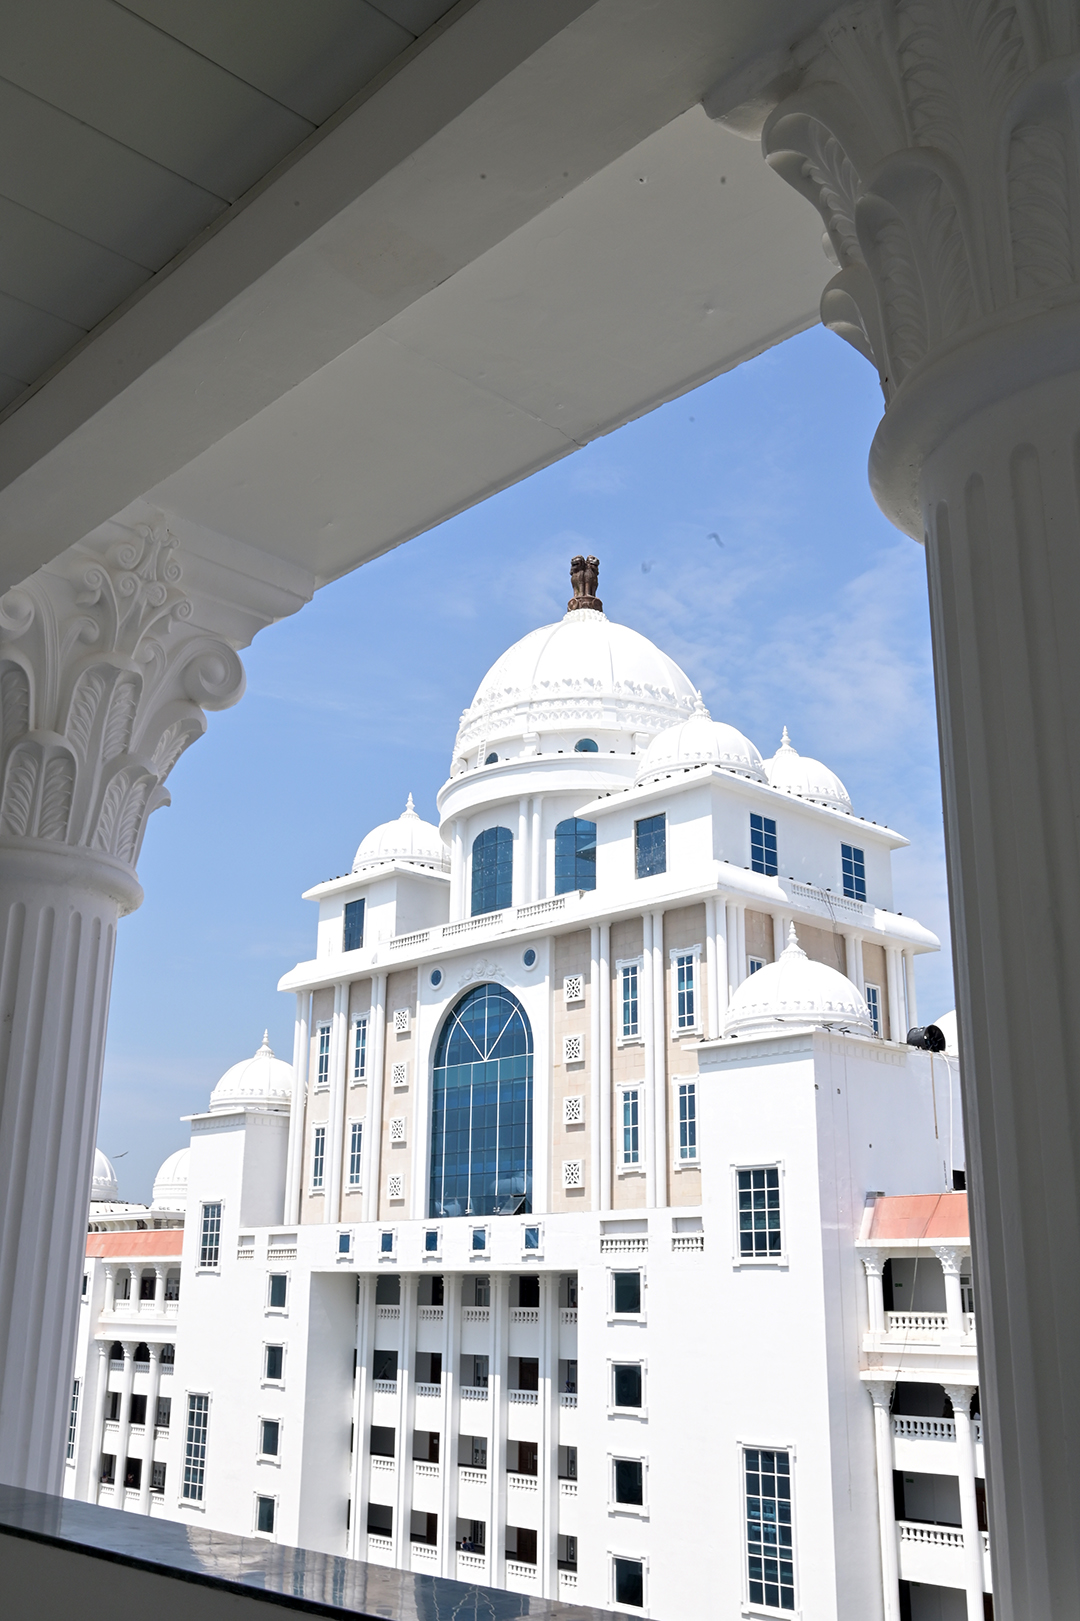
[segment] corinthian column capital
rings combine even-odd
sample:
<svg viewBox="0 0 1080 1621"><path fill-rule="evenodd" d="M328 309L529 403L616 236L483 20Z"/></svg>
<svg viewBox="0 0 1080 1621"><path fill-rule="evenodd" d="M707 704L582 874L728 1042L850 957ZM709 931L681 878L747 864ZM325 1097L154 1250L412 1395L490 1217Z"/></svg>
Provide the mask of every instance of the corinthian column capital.
<svg viewBox="0 0 1080 1621"><path fill-rule="evenodd" d="M78 544L0 600L0 843L29 852L90 856L128 885L122 909L139 903L134 871L149 814L168 799L165 781L182 752L206 729L205 711L233 705L244 691L244 672L234 648L197 626L175 541L167 528L148 524Z"/></svg>

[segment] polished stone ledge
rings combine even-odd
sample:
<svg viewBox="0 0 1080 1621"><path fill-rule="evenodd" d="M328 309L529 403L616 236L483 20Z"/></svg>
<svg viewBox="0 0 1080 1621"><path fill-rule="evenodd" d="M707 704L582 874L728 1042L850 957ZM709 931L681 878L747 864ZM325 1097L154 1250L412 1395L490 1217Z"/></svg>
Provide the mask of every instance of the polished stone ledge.
<svg viewBox="0 0 1080 1621"><path fill-rule="evenodd" d="M196 1524L156 1520L0 1484L0 1566L3 1570L4 1614L46 1621L99 1611L87 1600L107 1596L110 1621L211 1621L237 1615L237 1597L251 1602L241 1613L253 1621L272 1610L324 1616L368 1616L374 1621L433 1621L452 1616L460 1621L507 1621L516 1616L564 1621L606 1616L609 1612L364 1563L281 1545L261 1538L230 1535Z"/></svg>

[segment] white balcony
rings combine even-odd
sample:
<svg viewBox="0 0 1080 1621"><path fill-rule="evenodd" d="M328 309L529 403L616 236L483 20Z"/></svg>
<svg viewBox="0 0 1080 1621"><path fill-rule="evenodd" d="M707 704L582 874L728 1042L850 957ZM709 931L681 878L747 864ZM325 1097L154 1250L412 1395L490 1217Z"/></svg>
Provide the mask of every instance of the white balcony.
<svg viewBox="0 0 1080 1621"><path fill-rule="evenodd" d="M565 1326L576 1325L578 1321L578 1307L560 1308L560 1323Z"/></svg>
<svg viewBox="0 0 1080 1621"><path fill-rule="evenodd" d="M464 1324L490 1323L490 1306L485 1306L464 1307L462 1315Z"/></svg>
<svg viewBox="0 0 1080 1621"><path fill-rule="evenodd" d="M565 1602L576 1602L578 1576L576 1571L560 1570L558 1574L558 1593L559 1599Z"/></svg>
<svg viewBox="0 0 1080 1621"><path fill-rule="evenodd" d="M957 1474L955 1422L951 1419L923 1417L893 1414L892 1420L894 1467L899 1470L947 1475ZM982 1448L983 1433L981 1420L972 1422L972 1433L976 1455L976 1475L984 1478L985 1470Z"/></svg>
<svg viewBox="0 0 1080 1621"><path fill-rule="evenodd" d="M397 1380L383 1380L375 1379L372 1383L373 1391L378 1394L396 1396L397 1392Z"/></svg>
<svg viewBox="0 0 1080 1621"><path fill-rule="evenodd" d="M440 1323L444 1320L445 1310L444 1306L438 1305L429 1305L418 1307L418 1317L420 1322L436 1322Z"/></svg>
<svg viewBox="0 0 1080 1621"><path fill-rule="evenodd" d="M509 1491L537 1493L538 1488L538 1477L534 1475L527 1475L514 1472L509 1472L507 1476L507 1483Z"/></svg>
<svg viewBox="0 0 1080 1621"><path fill-rule="evenodd" d="M559 1404L561 1408L572 1408L576 1409L578 1405L578 1397L576 1393L563 1392L559 1394Z"/></svg>
<svg viewBox="0 0 1080 1621"><path fill-rule="evenodd" d="M486 1489L488 1482L488 1470L467 1466L459 1466L459 1485L461 1489L476 1487Z"/></svg>
<svg viewBox="0 0 1080 1621"><path fill-rule="evenodd" d="M524 1406L538 1406L538 1392L525 1390L512 1390L508 1392L509 1404Z"/></svg>
<svg viewBox="0 0 1080 1621"><path fill-rule="evenodd" d="M439 1552L438 1545L415 1541L411 1545L411 1567L414 1571L418 1570L437 1575L439 1563Z"/></svg>
<svg viewBox="0 0 1080 1621"><path fill-rule="evenodd" d="M367 1560L372 1563L391 1567L394 1563L392 1538L368 1532L367 1541Z"/></svg>
<svg viewBox="0 0 1080 1621"><path fill-rule="evenodd" d="M442 1394L442 1383L416 1383L415 1388L415 1395L418 1400L441 1400Z"/></svg>
<svg viewBox="0 0 1080 1621"><path fill-rule="evenodd" d="M401 1310L400 1305L378 1305L376 1308L376 1316L378 1321L387 1322L400 1320Z"/></svg>
<svg viewBox="0 0 1080 1621"><path fill-rule="evenodd" d="M458 1550L456 1563L458 1580L475 1584L487 1585L488 1580L488 1562L486 1554Z"/></svg>
<svg viewBox="0 0 1080 1621"><path fill-rule="evenodd" d="M538 1570L536 1565L514 1560L508 1557L506 1561L506 1586L508 1590L519 1592L537 1592L539 1587Z"/></svg>
<svg viewBox="0 0 1080 1621"><path fill-rule="evenodd" d="M964 1534L961 1528L900 1520L897 1524L899 1560L899 1575L902 1580L946 1587L961 1588L965 1587ZM982 1542L984 1591L991 1591L989 1547L987 1533L979 1533Z"/></svg>
<svg viewBox="0 0 1080 1621"><path fill-rule="evenodd" d="M540 1317L539 1308L527 1308L520 1307L510 1309L511 1324L538 1324Z"/></svg>
<svg viewBox="0 0 1080 1621"><path fill-rule="evenodd" d="M461 1400L466 1401L488 1401L488 1388L484 1386L462 1386L460 1392Z"/></svg>

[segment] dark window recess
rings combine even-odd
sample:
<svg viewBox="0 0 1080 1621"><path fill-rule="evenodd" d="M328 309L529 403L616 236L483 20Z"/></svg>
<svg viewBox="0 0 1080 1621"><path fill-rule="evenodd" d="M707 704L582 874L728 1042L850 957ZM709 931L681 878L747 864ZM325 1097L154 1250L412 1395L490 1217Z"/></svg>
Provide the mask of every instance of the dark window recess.
<svg viewBox="0 0 1080 1621"><path fill-rule="evenodd" d="M393 1305L400 1304L400 1295L401 1289L400 1276L391 1274L385 1274L378 1277L376 1281L376 1304L383 1305Z"/></svg>
<svg viewBox="0 0 1080 1621"><path fill-rule="evenodd" d="M520 1441L516 1443L507 1443L511 1454L516 1444L516 1461L512 1454L508 1461L510 1471L521 1475L534 1476L538 1475L538 1443Z"/></svg>
<svg viewBox="0 0 1080 1621"><path fill-rule="evenodd" d="M440 1383L442 1376L442 1357L440 1352L425 1353L421 1352L416 1354L416 1380L418 1384L435 1385Z"/></svg>
<svg viewBox="0 0 1080 1621"><path fill-rule="evenodd" d="M768 876L776 876L778 871L776 825L775 820L751 812L750 817L751 847L751 865L753 871Z"/></svg>
<svg viewBox="0 0 1080 1621"><path fill-rule="evenodd" d="M171 1422L171 1397L159 1397L157 1404L156 1427L164 1429L170 1428Z"/></svg>
<svg viewBox="0 0 1080 1621"><path fill-rule="evenodd" d="M616 1603L639 1607L643 1607L643 1566L641 1561L616 1557L614 1561L614 1597Z"/></svg>
<svg viewBox="0 0 1080 1621"><path fill-rule="evenodd" d="M472 915L476 916L509 907L512 901L513 837L509 828L497 827L484 830L474 841L472 848Z"/></svg>
<svg viewBox="0 0 1080 1621"><path fill-rule="evenodd" d="M614 1490L616 1503L635 1505L643 1505L643 1463L639 1460L617 1459L614 1462Z"/></svg>
<svg viewBox="0 0 1080 1621"><path fill-rule="evenodd" d="M570 818L558 823L555 832L555 895L579 890L593 891L596 887L596 823L579 818Z"/></svg>
<svg viewBox="0 0 1080 1621"><path fill-rule="evenodd" d="M172 1344L167 1344L163 1346L160 1359L162 1365L174 1365L175 1361L175 1346Z"/></svg>
<svg viewBox="0 0 1080 1621"><path fill-rule="evenodd" d="M535 1274L520 1276L518 1282L518 1306L524 1308L538 1308L540 1303L540 1283L539 1276Z"/></svg>
<svg viewBox="0 0 1080 1621"><path fill-rule="evenodd" d="M438 1432L415 1430L413 1434L413 1459L435 1463L439 1463L439 1449L440 1437Z"/></svg>
<svg viewBox="0 0 1080 1621"><path fill-rule="evenodd" d="M394 1457L395 1453L396 1433L394 1427L371 1425L370 1430L370 1452L373 1456Z"/></svg>
<svg viewBox="0 0 1080 1621"><path fill-rule="evenodd" d="M642 1407L642 1370L640 1364L631 1364L625 1365L615 1364L613 1368L614 1382L614 1405L618 1407L638 1408Z"/></svg>
<svg viewBox="0 0 1080 1621"><path fill-rule="evenodd" d="M962 1169L954 1169L952 1173L952 1185L953 1191L966 1191L966 1171Z"/></svg>
<svg viewBox="0 0 1080 1621"><path fill-rule="evenodd" d="M145 1394L141 1395L133 1394L131 1398L130 1409L130 1423L136 1425L146 1425L147 1398Z"/></svg>
<svg viewBox="0 0 1080 1621"><path fill-rule="evenodd" d="M277 1456L279 1452L279 1446L280 1426L278 1421L272 1420L263 1420L261 1424L261 1454L268 1456Z"/></svg>
<svg viewBox="0 0 1080 1621"><path fill-rule="evenodd" d="M367 1529L369 1533L386 1537L392 1536L393 1518L393 1512L391 1506L370 1504L368 1508Z"/></svg>
<svg viewBox="0 0 1080 1621"><path fill-rule="evenodd" d="M431 1512L413 1511L412 1512L412 1527L409 1540L432 1545L437 1545L438 1539L438 1514Z"/></svg>
<svg viewBox="0 0 1080 1621"><path fill-rule="evenodd" d="M347 951L362 949L363 944L366 900L360 899L346 903L344 908L343 949Z"/></svg>
<svg viewBox="0 0 1080 1621"><path fill-rule="evenodd" d="M398 1366L398 1350L375 1349L373 1357L373 1376L375 1380L396 1382Z"/></svg>
<svg viewBox="0 0 1080 1621"><path fill-rule="evenodd" d="M639 820L635 824L635 852L636 874L638 878L666 873L666 814L661 814Z"/></svg>
<svg viewBox="0 0 1080 1621"><path fill-rule="evenodd" d="M274 1532L275 1516L275 1503L273 1498L260 1496L257 1500L257 1527L260 1532L268 1534Z"/></svg>
<svg viewBox="0 0 1080 1621"><path fill-rule="evenodd" d="M537 1533L535 1529L518 1528L507 1526L507 1555L518 1562L536 1565L537 1555ZM511 1553L511 1541L515 1547Z"/></svg>
<svg viewBox="0 0 1080 1621"><path fill-rule="evenodd" d="M614 1310L616 1314L624 1313L637 1314L641 1312L641 1274L637 1271L630 1272L617 1272L613 1274Z"/></svg>
<svg viewBox="0 0 1080 1621"><path fill-rule="evenodd" d="M154 1274L144 1272L140 1279L139 1297L141 1301L153 1301L155 1297L156 1278Z"/></svg>
<svg viewBox="0 0 1080 1621"><path fill-rule="evenodd" d="M894 1388L892 1410L894 1414L906 1416L934 1418L952 1417L952 1409L944 1390L939 1384L898 1381Z"/></svg>
<svg viewBox="0 0 1080 1621"><path fill-rule="evenodd" d="M101 1460L101 1472L100 1477L101 1483L111 1485L115 1484L115 1455L109 1454L103 1454Z"/></svg>
<svg viewBox="0 0 1080 1621"><path fill-rule="evenodd" d="M121 1395L119 1391L112 1391L107 1393L105 1408L105 1416L108 1421L115 1422L119 1421Z"/></svg>
<svg viewBox="0 0 1080 1621"><path fill-rule="evenodd" d="M538 1373L539 1367L538 1358L518 1358L518 1380L517 1389L523 1391L538 1391Z"/></svg>
<svg viewBox="0 0 1080 1621"><path fill-rule="evenodd" d="M279 1345L271 1345L266 1347L266 1360L265 1377L270 1380L278 1380L282 1378L283 1370L283 1347Z"/></svg>
<svg viewBox="0 0 1080 1621"><path fill-rule="evenodd" d="M129 1457L126 1461L124 1476L124 1482L125 1488L137 1490L141 1488L142 1474L142 1459Z"/></svg>
<svg viewBox="0 0 1080 1621"><path fill-rule="evenodd" d="M162 1494L165 1489L167 1467L165 1463L155 1461L152 1466L151 1490Z"/></svg>
<svg viewBox="0 0 1080 1621"><path fill-rule="evenodd" d="M272 1274L269 1278L269 1304L271 1308L282 1309L286 1306L287 1288L287 1276L283 1274Z"/></svg>

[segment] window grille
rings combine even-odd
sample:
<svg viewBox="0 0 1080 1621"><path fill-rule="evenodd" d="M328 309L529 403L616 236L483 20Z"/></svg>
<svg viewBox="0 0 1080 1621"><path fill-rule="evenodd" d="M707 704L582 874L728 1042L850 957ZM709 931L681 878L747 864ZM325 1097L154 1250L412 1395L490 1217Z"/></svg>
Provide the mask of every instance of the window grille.
<svg viewBox="0 0 1080 1621"><path fill-rule="evenodd" d="M583 1001L585 993L584 986L584 977L580 974L575 974L564 977L564 999L567 1004Z"/></svg>
<svg viewBox="0 0 1080 1621"><path fill-rule="evenodd" d="M579 1189L585 1186L584 1174L584 1162L580 1160L568 1160L563 1162L563 1189Z"/></svg>
<svg viewBox="0 0 1080 1621"><path fill-rule="evenodd" d="M621 1162L625 1166L636 1166L640 1164L640 1091L636 1088L623 1090L621 1099L622 1127Z"/></svg>
<svg viewBox="0 0 1080 1621"><path fill-rule="evenodd" d="M402 1116L391 1117L389 1124L389 1138L391 1143L404 1143L406 1139L406 1118Z"/></svg>
<svg viewBox="0 0 1080 1621"><path fill-rule="evenodd" d="M640 962L630 962L619 965L620 985L621 1034L624 1040L639 1036L639 999L641 966Z"/></svg>
<svg viewBox="0 0 1080 1621"><path fill-rule="evenodd" d="M778 1167L738 1169L737 1176L740 1256L749 1259L767 1259L782 1254L782 1242Z"/></svg>
<svg viewBox="0 0 1080 1621"><path fill-rule="evenodd" d="M66 1454L69 1461L74 1459L80 1394L80 1380L74 1379L70 1404Z"/></svg>
<svg viewBox="0 0 1080 1621"><path fill-rule="evenodd" d="M679 1159L684 1162L697 1160L696 1107L696 1083L692 1082L679 1083L678 1090L679 1116Z"/></svg>
<svg viewBox="0 0 1080 1621"><path fill-rule="evenodd" d="M209 1395L189 1395L186 1428L182 1498L193 1501L202 1501L204 1494L208 1423Z"/></svg>
<svg viewBox="0 0 1080 1621"><path fill-rule="evenodd" d="M356 1020L354 1026L353 1061L353 1081L359 1081L366 1079L367 1040L368 1018L364 1016Z"/></svg>
<svg viewBox="0 0 1080 1621"><path fill-rule="evenodd" d="M865 987L865 998L873 1027L875 1035L882 1036L882 996L880 987L868 983Z"/></svg>
<svg viewBox="0 0 1080 1621"><path fill-rule="evenodd" d="M394 1034L403 1034L408 1033L410 1026L410 1011L407 1007L394 1010L393 1019Z"/></svg>
<svg viewBox="0 0 1080 1621"><path fill-rule="evenodd" d="M790 1458L788 1452L745 1448L744 1452L746 1535L749 1598L751 1603L787 1611L795 1609L790 1477Z"/></svg>
<svg viewBox="0 0 1080 1621"><path fill-rule="evenodd" d="M200 1243L200 1265L206 1267L214 1267L219 1264L222 1208L221 1202L203 1204Z"/></svg>
<svg viewBox="0 0 1080 1621"><path fill-rule="evenodd" d="M353 1188L359 1188L361 1184L362 1172L363 1121L352 1121L350 1127L348 1185Z"/></svg>
<svg viewBox="0 0 1080 1621"><path fill-rule="evenodd" d="M636 877L641 878L666 873L666 814L661 814L639 820L635 824L635 857Z"/></svg>
<svg viewBox="0 0 1080 1621"><path fill-rule="evenodd" d="M399 1200L404 1198L404 1177L400 1174L391 1174L388 1178L388 1198L391 1200Z"/></svg>
<svg viewBox="0 0 1080 1621"><path fill-rule="evenodd" d="M866 898L865 863L863 849L841 843L843 893L845 897L865 902Z"/></svg>
<svg viewBox="0 0 1080 1621"><path fill-rule="evenodd" d="M324 1183L326 1126L321 1125L314 1127L313 1138L313 1150L311 1186L313 1190L323 1189Z"/></svg>
<svg viewBox="0 0 1080 1621"><path fill-rule="evenodd" d="M776 876L778 871L776 825L775 820L755 813L750 813L751 844L751 866L753 871L768 876Z"/></svg>
<svg viewBox="0 0 1080 1621"><path fill-rule="evenodd" d="M401 1060L393 1062L391 1071L392 1085L396 1087L405 1087L408 1083L408 1060Z"/></svg>
<svg viewBox="0 0 1080 1621"><path fill-rule="evenodd" d="M675 973L676 1029L680 1031L695 1029L697 1025L696 1002L696 967L698 955L697 951L681 951L673 953Z"/></svg>
<svg viewBox="0 0 1080 1621"><path fill-rule="evenodd" d="M316 1085L321 1088L329 1085L329 1075L331 1026L328 1022L318 1024L317 1031L318 1043Z"/></svg>
<svg viewBox="0 0 1080 1621"><path fill-rule="evenodd" d="M584 1057L584 1037L579 1034L565 1035L563 1041L563 1051L564 1063L573 1063L582 1061Z"/></svg>
<svg viewBox="0 0 1080 1621"><path fill-rule="evenodd" d="M585 1109L585 1099L583 1095L566 1096L563 1101L563 1121L565 1125L573 1125L580 1124L584 1121Z"/></svg>
<svg viewBox="0 0 1080 1621"><path fill-rule="evenodd" d="M579 818L570 818L558 823L555 832L555 895L576 891L591 891L596 889L596 823Z"/></svg>
<svg viewBox="0 0 1080 1621"><path fill-rule="evenodd" d="M364 938L365 899L346 902L344 909L343 930L343 950L348 951L362 949Z"/></svg>

